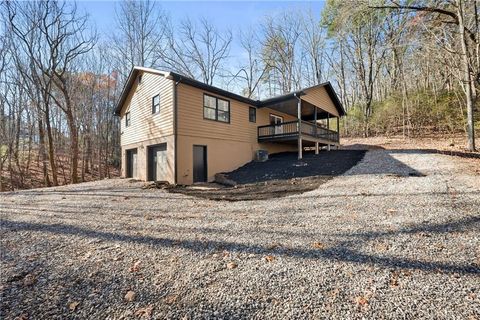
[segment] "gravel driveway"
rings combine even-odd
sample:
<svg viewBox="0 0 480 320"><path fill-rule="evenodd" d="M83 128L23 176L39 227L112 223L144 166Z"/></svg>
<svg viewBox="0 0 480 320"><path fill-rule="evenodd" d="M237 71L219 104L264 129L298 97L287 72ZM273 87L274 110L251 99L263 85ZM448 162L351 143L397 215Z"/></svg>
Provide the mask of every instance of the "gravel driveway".
<svg viewBox="0 0 480 320"><path fill-rule="evenodd" d="M480 161L418 151L370 150L360 163L341 176L333 178L315 190L301 194L267 200L230 202L207 200L155 189L141 190L142 184L119 179L54 188L0 194L1 244L0 319L63 319L70 318L111 319L151 318L194 319L206 318L309 319L329 318L334 319L386 318L480 319Z"/></svg>

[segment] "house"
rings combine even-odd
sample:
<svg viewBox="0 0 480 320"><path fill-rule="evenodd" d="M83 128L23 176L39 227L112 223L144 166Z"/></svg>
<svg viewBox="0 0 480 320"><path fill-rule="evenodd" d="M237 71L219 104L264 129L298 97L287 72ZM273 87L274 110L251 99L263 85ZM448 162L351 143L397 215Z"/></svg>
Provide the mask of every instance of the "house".
<svg viewBox="0 0 480 320"><path fill-rule="evenodd" d="M305 147L315 148L316 153L323 146L334 146L339 144L339 119L345 112L329 82L269 99L259 101L251 99L214 87L173 72L166 72L148 68L134 67L131 71L114 113L121 118L121 136L122 176L144 180L167 181L171 183L188 185L197 182L212 181L216 173L231 171L251 161L259 150L266 150L269 154L287 151L297 151L300 159Z"/></svg>

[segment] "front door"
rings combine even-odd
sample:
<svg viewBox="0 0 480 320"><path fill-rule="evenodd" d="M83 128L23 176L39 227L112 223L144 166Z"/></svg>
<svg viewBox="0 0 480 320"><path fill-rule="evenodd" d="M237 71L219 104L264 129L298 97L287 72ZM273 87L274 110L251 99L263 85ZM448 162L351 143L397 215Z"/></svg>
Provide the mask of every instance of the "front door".
<svg viewBox="0 0 480 320"><path fill-rule="evenodd" d="M274 128L274 133L275 135L284 133L283 132L283 126L281 125L283 122L283 117L271 114L270 115L270 124L275 125Z"/></svg>
<svg viewBox="0 0 480 320"><path fill-rule="evenodd" d="M129 149L131 150L126 150L126 177L129 178L137 178L137 149Z"/></svg>
<svg viewBox="0 0 480 320"><path fill-rule="evenodd" d="M148 166L149 176L148 180L153 181L167 181L167 169L168 165L167 160L167 143L151 146L148 147Z"/></svg>
<svg viewBox="0 0 480 320"><path fill-rule="evenodd" d="M194 145L193 148L193 182L206 182L208 177L207 172L207 148L206 146Z"/></svg>

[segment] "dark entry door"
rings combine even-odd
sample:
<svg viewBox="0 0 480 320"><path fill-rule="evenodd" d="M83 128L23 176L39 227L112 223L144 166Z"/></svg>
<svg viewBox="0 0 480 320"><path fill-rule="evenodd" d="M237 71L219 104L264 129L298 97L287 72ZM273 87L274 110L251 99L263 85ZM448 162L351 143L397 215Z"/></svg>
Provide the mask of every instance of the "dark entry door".
<svg viewBox="0 0 480 320"><path fill-rule="evenodd" d="M148 180L153 181L166 181L167 179L166 174L167 176L167 144L165 143L148 147Z"/></svg>
<svg viewBox="0 0 480 320"><path fill-rule="evenodd" d="M137 149L126 150L126 177L129 178L137 178Z"/></svg>
<svg viewBox="0 0 480 320"><path fill-rule="evenodd" d="M193 182L206 182L207 180L207 148L206 146L194 145L193 148Z"/></svg>

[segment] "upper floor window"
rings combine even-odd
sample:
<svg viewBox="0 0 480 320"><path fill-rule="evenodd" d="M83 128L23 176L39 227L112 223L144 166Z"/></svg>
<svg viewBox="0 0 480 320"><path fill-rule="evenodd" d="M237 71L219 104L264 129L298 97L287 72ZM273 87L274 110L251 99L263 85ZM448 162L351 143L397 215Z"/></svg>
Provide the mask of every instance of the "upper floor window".
<svg viewBox="0 0 480 320"><path fill-rule="evenodd" d="M126 112L125 115L125 127L129 127L131 123L130 112Z"/></svg>
<svg viewBox="0 0 480 320"><path fill-rule="evenodd" d="M156 114L156 113L160 112L160 97L161 96L157 95L152 98L152 114Z"/></svg>
<svg viewBox="0 0 480 320"><path fill-rule="evenodd" d="M204 94L204 118L217 121L228 123L230 122L230 103L228 100L224 100L210 95Z"/></svg>
<svg viewBox="0 0 480 320"><path fill-rule="evenodd" d="M256 108L254 107L249 107L249 121L255 123L256 121Z"/></svg>

